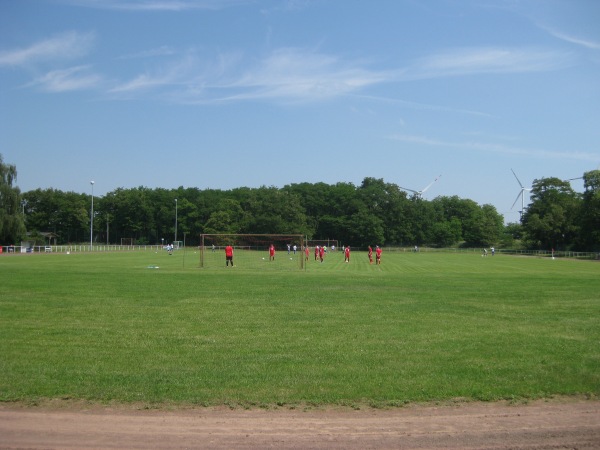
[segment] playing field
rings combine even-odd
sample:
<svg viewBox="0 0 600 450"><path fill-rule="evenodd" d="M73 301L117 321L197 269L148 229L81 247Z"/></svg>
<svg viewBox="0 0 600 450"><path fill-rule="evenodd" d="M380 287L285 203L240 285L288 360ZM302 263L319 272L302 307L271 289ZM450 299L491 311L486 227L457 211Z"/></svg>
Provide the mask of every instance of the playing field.
<svg viewBox="0 0 600 450"><path fill-rule="evenodd" d="M384 253L382 266L369 265L366 253L353 252L350 264L343 262L343 253L329 254L323 264L315 262L311 253L306 270L289 270L290 260L280 261L243 265L226 268L223 254L220 265L200 270L197 252L180 250L171 255L153 252L10 255L0 255L0 401L34 402L50 398L151 404L264 406L275 405L348 405L395 406L410 402L458 399L523 399L575 394L600 395L600 263L498 255L482 258L479 253Z"/></svg>

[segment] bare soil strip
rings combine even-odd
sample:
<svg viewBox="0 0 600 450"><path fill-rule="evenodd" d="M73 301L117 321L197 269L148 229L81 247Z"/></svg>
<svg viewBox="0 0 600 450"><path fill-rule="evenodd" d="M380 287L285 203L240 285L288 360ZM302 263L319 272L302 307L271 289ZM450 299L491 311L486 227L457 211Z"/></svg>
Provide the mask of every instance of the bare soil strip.
<svg viewBox="0 0 600 450"><path fill-rule="evenodd" d="M209 408L171 410L134 410L123 407L116 408L71 406L67 407L28 407L0 403L0 449L180 449L184 448L241 449L383 449L548 449L553 448L600 449L600 401L575 399L530 402L524 405L510 405L506 403L468 403L440 406L413 406L387 410L365 409L356 411L347 409L301 410L280 409L276 410Z"/></svg>

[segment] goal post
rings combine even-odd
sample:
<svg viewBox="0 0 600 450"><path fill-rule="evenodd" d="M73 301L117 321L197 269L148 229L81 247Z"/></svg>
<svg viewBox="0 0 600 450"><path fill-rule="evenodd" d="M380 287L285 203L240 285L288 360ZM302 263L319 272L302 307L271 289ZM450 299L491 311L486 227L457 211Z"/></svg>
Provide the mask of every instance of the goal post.
<svg viewBox="0 0 600 450"><path fill-rule="evenodd" d="M339 248L338 244L338 240L334 239L312 239L306 241L305 244L306 245L310 247L314 247L317 246L321 247L325 247L328 249L334 250L334 251Z"/></svg>
<svg viewBox="0 0 600 450"><path fill-rule="evenodd" d="M200 234L200 259L199 263L201 268L226 268L225 248L230 245L234 250L233 262L235 267L246 268L257 268L273 270L291 270L304 269L305 265L304 255L305 237L299 234ZM275 254L271 255L270 250L272 245Z"/></svg>

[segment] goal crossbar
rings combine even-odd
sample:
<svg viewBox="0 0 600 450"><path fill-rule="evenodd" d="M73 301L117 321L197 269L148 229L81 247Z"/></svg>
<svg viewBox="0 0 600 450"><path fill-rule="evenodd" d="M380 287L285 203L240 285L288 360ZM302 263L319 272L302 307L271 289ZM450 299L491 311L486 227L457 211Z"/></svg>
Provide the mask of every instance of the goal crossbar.
<svg viewBox="0 0 600 450"><path fill-rule="evenodd" d="M275 263L267 266L271 269L278 268L304 268L304 259L302 255L305 245L305 236L298 234L200 234L200 268L225 266L224 248L230 245L234 250L234 262L245 267L253 267L268 262ZM274 252L274 256L270 257L269 249L272 245Z"/></svg>

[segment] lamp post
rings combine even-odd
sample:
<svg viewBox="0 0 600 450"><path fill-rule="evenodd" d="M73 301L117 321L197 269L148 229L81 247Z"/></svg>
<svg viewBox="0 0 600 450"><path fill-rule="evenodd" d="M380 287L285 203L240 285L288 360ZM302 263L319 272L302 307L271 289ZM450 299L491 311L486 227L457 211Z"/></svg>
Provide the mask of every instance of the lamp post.
<svg viewBox="0 0 600 450"><path fill-rule="evenodd" d="M23 224L25 224L25 214L24 209L26 202L23 198L20 203L22 207L22 216Z"/></svg>
<svg viewBox="0 0 600 450"><path fill-rule="evenodd" d="M174 240L174 244L177 240L177 221L178 223L177 214L177 198L175 198L176 211L175 218L175 227Z"/></svg>
<svg viewBox="0 0 600 450"><path fill-rule="evenodd" d="M94 206L94 195L93 191L94 187L94 182L93 180L90 182L91 186L91 211L90 232L90 250L92 250L93 246L93 226Z"/></svg>

